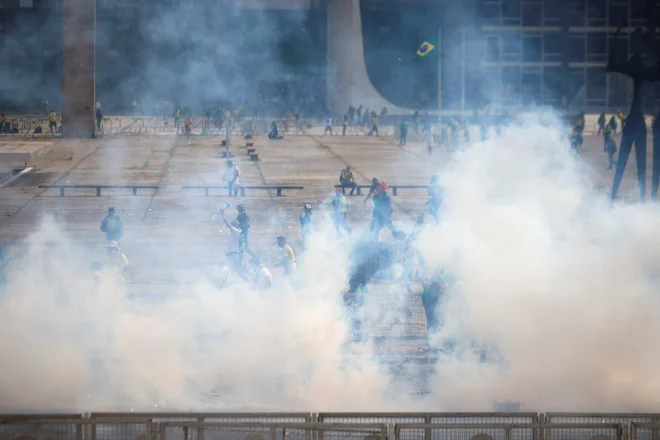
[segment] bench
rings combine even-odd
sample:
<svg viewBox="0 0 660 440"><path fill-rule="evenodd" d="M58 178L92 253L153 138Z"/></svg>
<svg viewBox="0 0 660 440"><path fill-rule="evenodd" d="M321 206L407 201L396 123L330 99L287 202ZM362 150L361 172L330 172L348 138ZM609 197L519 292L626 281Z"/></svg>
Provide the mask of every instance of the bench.
<svg viewBox="0 0 660 440"><path fill-rule="evenodd" d="M388 183L388 187L392 190L392 196L398 196L398 189L423 189L428 190L429 186L427 185L389 185ZM370 189L371 185L356 185L356 195L362 195L362 189ZM335 188L340 189L342 188L342 185L335 185ZM345 190L349 190L352 188L347 186Z"/></svg>
<svg viewBox="0 0 660 440"><path fill-rule="evenodd" d="M39 185L38 188L43 189L49 189L58 188L60 191L60 196L64 198L66 189L96 189L96 197L101 197L101 189L132 189L132 196L137 196L137 189L147 189L156 190L160 188L158 185Z"/></svg>
<svg viewBox="0 0 660 440"><path fill-rule="evenodd" d="M249 160L252 161L259 161L259 158L258 153L254 152L253 153L249 153Z"/></svg>
<svg viewBox="0 0 660 440"><path fill-rule="evenodd" d="M237 188L233 188L239 190L242 197L245 197L247 189L252 190L276 190L276 196L281 198L283 190L302 190L305 188L302 186L240 186ZM228 190L229 197L233 195L229 191L229 186L210 186L183 186L182 189L204 189L204 196L209 196L209 190L214 189L223 189Z"/></svg>
<svg viewBox="0 0 660 440"><path fill-rule="evenodd" d="M254 146L254 142L247 142L246 145L246 147L252 147Z"/></svg>

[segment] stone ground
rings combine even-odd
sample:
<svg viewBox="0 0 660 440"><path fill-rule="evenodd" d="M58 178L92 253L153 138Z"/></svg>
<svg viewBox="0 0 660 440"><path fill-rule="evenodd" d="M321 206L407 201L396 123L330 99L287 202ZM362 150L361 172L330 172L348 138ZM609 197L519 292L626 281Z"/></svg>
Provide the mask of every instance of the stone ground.
<svg viewBox="0 0 660 440"><path fill-rule="evenodd" d="M248 191L247 197L229 198L219 189L206 198L201 190L183 190L182 185L222 185L221 177L225 166L219 137L194 137L190 143L177 136L133 136L86 140L55 140L50 152L33 160L36 171L0 189L0 235L8 247L10 255L22 252L21 241L35 230L46 214L54 217L74 242L84 247L90 255L90 263L103 255L104 236L98 228L109 206L114 206L125 221L127 233L121 244L133 267L134 283L128 287L129 293L154 298L181 291L180 284L198 280L224 257L227 235L223 225L210 223L211 215L225 202L231 203L230 213L235 216L235 204L244 203L251 218L250 246L266 264L274 263L279 253L274 239L278 235L286 235L299 248L297 213L306 202L316 207L333 192L341 169L350 164L359 183L368 184L372 177L380 177L390 184L427 185L431 176L447 162L449 154L439 147L430 158L423 142L410 142L404 149L391 137L303 135L272 142L260 136L253 140L260 154L260 162L249 162L242 137L234 137L235 160L242 169L242 185L281 185L304 186L305 191L285 191L283 197L276 197L275 191ZM424 390L424 378L433 370L428 358L425 319L419 295L408 295L406 307L409 312L377 318L371 323L376 350L384 361L391 360L392 376L415 382L415 389ZM587 136L582 155L598 176L597 186L606 192L611 184L612 172L607 170L607 157L602 151L602 140ZM403 190L393 200L396 223L412 222L416 214L425 210L426 190ZM59 197L59 190L43 190L36 187L44 184L161 185L158 191L142 190L134 197L128 189L105 191L103 197L95 197L92 190L68 190L67 197ZM349 198L354 208L349 218L355 229L367 228L372 204L361 204L364 196ZM621 190L622 199L634 201L637 194L633 159L628 167ZM373 291L393 294L392 288ZM402 362L407 362L422 363L414 368ZM281 274L273 269L276 278ZM649 153L649 180L651 162Z"/></svg>

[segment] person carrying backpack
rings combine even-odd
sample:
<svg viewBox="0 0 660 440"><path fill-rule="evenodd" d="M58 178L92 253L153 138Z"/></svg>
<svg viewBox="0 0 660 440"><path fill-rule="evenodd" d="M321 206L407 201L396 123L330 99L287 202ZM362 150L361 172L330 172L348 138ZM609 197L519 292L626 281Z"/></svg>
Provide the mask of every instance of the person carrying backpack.
<svg viewBox="0 0 660 440"><path fill-rule="evenodd" d="M107 215L103 219L100 226L101 231L105 233L108 242L112 241L119 242L124 234L124 227L123 223L121 219L116 213L114 207L109 207Z"/></svg>

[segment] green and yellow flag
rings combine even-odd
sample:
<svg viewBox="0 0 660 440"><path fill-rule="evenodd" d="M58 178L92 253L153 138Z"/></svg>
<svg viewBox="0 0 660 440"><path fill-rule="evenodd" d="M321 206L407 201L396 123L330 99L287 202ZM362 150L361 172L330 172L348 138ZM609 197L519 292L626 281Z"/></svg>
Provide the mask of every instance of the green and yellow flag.
<svg viewBox="0 0 660 440"><path fill-rule="evenodd" d="M437 40L430 39L423 42L417 50L416 53L418 57L423 58L421 57L437 56L438 52L438 47L437 49L438 44Z"/></svg>

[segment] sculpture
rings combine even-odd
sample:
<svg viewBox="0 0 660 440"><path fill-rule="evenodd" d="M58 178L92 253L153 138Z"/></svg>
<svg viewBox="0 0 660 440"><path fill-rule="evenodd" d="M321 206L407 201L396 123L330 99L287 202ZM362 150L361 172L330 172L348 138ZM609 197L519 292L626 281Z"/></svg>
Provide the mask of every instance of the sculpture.
<svg viewBox="0 0 660 440"><path fill-rule="evenodd" d="M611 53L608 61L607 72L615 72L624 74L633 79L633 98L630 111L625 120L622 130L622 138L614 178L611 195L611 201L615 200L627 163L631 151L634 145L637 165L637 173L640 190L640 200L644 202L646 195L646 173L647 133L642 106L642 82L655 82L660 80L660 74L655 58L655 42L654 27L650 25L650 30L645 33L639 28L635 29L631 39L632 56L628 61L622 62L617 59L616 54ZM660 136L654 136L653 148L654 154L652 198L655 198L660 180ZM614 41L618 38L621 28L615 34Z"/></svg>

